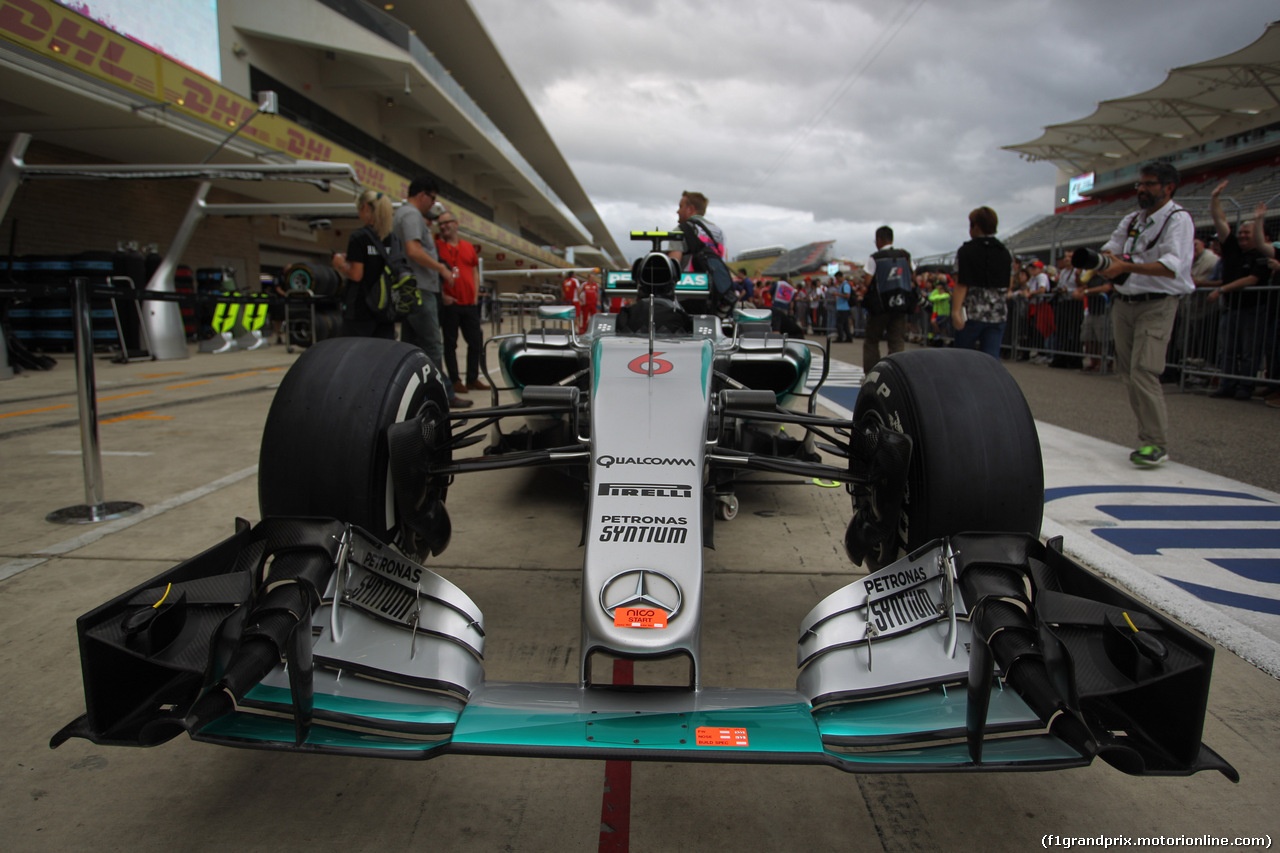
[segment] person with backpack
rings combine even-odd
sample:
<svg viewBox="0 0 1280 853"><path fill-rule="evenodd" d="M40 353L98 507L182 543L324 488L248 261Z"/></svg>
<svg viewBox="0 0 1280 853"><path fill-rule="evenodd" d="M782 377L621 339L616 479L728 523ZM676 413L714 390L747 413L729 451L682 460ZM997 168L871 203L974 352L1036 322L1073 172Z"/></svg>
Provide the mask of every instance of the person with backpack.
<svg viewBox="0 0 1280 853"><path fill-rule="evenodd" d="M348 280L342 291L342 335L378 337L394 340L396 335L395 322L374 316L368 297L380 284L386 263L383 257L389 246L392 233L393 208L390 198L382 192L367 189L357 198L357 214L363 226L351 234L346 253L334 253L331 266Z"/></svg>
<svg viewBox="0 0 1280 853"><path fill-rule="evenodd" d="M866 334L863 345L863 370L869 372L880 357L879 345L882 338L887 340L889 354L904 351L907 327L907 315L916 311L917 295L910 254L893 246L894 236L892 228L884 224L875 231L876 252L871 254L865 268L866 275L863 305L868 312Z"/></svg>
<svg viewBox="0 0 1280 853"><path fill-rule="evenodd" d="M684 191L677 208L678 228L684 235L684 250L672 250L669 254L685 272L703 272L707 274L710 293L705 312L726 315L736 301L736 295L731 274L725 262L726 253L724 232L704 217L709 200L701 193ZM703 306L690 306L690 310L696 311Z"/></svg>

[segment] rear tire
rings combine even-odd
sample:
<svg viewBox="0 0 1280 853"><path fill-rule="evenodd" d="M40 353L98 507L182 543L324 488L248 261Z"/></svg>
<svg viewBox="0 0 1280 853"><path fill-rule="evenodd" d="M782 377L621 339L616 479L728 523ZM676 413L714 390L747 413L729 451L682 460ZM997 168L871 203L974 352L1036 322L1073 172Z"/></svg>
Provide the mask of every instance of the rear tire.
<svg viewBox="0 0 1280 853"><path fill-rule="evenodd" d="M893 537L867 559L880 567L934 539L966 531L1040 534L1045 484L1039 440L1030 410L1017 384L999 362L980 352L946 349L897 353L879 362L868 372L855 406L854 419L861 424L866 418L912 437L913 444L902 511ZM874 496L854 493L854 513L873 511Z"/></svg>
<svg viewBox="0 0 1280 853"><path fill-rule="evenodd" d="M438 372L421 348L376 338L339 338L318 343L302 354L284 377L272 403L264 429L259 464L259 503L262 516L307 516L330 517L358 525L384 541L396 542L401 532L390 475L386 430L390 425L413 418L427 405L443 415L442 440L448 439L447 394ZM440 488L430 498L443 500L445 488Z"/></svg>

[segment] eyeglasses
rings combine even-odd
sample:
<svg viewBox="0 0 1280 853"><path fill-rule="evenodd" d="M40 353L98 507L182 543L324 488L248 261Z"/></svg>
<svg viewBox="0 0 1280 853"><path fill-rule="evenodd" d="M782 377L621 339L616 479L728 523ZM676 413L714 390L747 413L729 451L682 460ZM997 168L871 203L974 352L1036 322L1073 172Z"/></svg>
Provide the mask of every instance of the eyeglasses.
<svg viewBox="0 0 1280 853"><path fill-rule="evenodd" d="M442 227L448 225L455 225L458 223L453 220L445 220L441 219L437 220L437 224Z"/></svg>
<svg viewBox="0 0 1280 853"><path fill-rule="evenodd" d="M1136 189L1151 188L1159 187L1163 185L1162 181L1154 180L1147 180L1135 182L1134 187Z"/></svg>

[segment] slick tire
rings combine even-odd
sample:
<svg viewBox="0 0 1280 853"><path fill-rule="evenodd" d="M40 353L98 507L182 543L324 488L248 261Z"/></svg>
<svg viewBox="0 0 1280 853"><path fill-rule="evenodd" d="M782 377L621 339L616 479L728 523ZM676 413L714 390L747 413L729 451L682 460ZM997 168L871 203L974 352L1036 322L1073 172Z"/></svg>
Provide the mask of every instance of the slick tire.
<svg viewBox="0 0 1280 853"><path fill-rule="evenodd" d="M1030 410L1017 384L998 361L977 351L938 349L897 353L877 363L868 373L855 403L854 420L870 419L912 437L913 445L908 471L906 495L894 536L870 560L880 567L934 539L962 532L1012 532L1039 535L1043 513L1044 479L1039 440ZM871 511L869 500L854 490L854 511Z"/></svg>
<svg viewBox="0 0 1280 853"><path fill-rule="evenodd" d="M447 395L438 372L421 348L377 338L338 338L317 343L298 358L283 379L270 408L263 434L259 466L259 503L262 516L299 516L330 517L360 526L386 542L396 542L401 532L392 489L386 429L392 424L413 418L430 402L440 413L447 413Z"/></svg>

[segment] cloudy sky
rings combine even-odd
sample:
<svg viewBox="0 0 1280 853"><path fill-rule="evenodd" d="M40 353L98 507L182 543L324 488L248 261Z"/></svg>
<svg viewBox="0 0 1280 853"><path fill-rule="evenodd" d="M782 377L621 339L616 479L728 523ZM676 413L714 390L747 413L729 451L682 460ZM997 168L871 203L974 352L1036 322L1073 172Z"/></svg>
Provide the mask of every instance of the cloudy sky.
<svg viewBox="0 0 1280 853"><path fill-rule="evenodd" d="M834 238L838 255L858 259L873 250L872 233L880 223L894 225L897 245L919 256L951 251L967 238L967 212L984 203L998 211L1004 236L1038 215L1052 213L1054 166L1028 162L1000 147L1035 139L1046 125L1086 116L1099 101L1145 90L1161 83L1170 69L1229 53L1253 42L1280 13L1276 0L792 0L769 3L752 0L470 0L624 252L637 253L625 236L632 229L673 226L680 191L699 190L712 200L707 216L726 231L730 254L770 245L791 247Z"/></svg>

